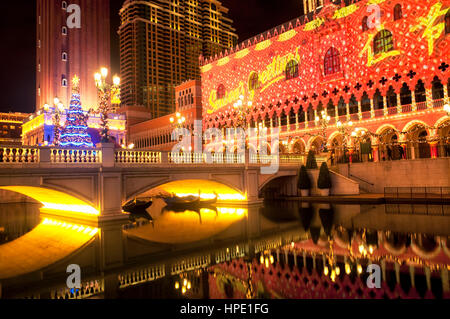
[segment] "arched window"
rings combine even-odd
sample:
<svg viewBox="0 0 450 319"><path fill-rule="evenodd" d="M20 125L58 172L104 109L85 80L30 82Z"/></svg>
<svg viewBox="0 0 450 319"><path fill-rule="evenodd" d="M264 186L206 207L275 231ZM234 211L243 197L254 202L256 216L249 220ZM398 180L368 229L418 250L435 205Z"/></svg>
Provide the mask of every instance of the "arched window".
<svg viewBox="0 0 450 319"><path fill-rule="evenodd" d="M450 11L449 9L445 17L445 26L446 34L450 34Z"/></svg>
<svg viewBox="0 0 450 319"><path fill-rule="evenodd" d="M327 52L325 56L324 65L324 71L325 75L330 75L341 71L340 55L338 50L333 47L332 46Z"/></svg>
<svg viewBox="0 0 450 319"><path fill-rule="evenodd" d="M62 9L65 10L67 9L67 2L66 1L62 1Z"/></svg>
<svg viewBox="0 0 450 319"><path fill-rule="evenodd" d="M62 33L63 35L67 35L67 27L63 26L62 29Z"/></svg>
<svg viewBox="0 0 450 319"><path fill-rule="evenodd" d="M388 52L394 49L393 39L392 34L390 31L384 29L384 30L380 31L375 37L374 42L374 53L377 54L385 52Z"/></svg>
<svg viewBox="0 0 450 319"><path fill-rule="evenodd" d="M258 73L254 72L252 72L249 79L249 90L252 91L257 90L259 87L259 77Z"/></svg>
<svg viewBox="0 0 450 319"><path fill-rule="evenodd" d="M66 52L63 52L62 55L62 59L63 61L67 61L67 57L68 57Z"/></svg>
<svg viewBox="0 0 450 319"><path fill-rule="evenodd" d="M299 73L298 64L296 60L291 60L287 63L285 73L286 71L286 80L292 79L298 77L299 75Z"/></svg>
<svg viewBox="0 0 450 319"><path fill-rule="evenodd" d="M224 98L226 93L225 86L222 84L220 84L217 90L217 97L218 99L222 99Z"/></svg>
<svg viewBox="0 0 450 319"><path fill-rule="evenodd" d="M369 17L365 16L362 21L362 31L364 32L369 30L368 22L368 18Z"/></svg>
<svg viewBox="0 0 450 319"><path fill-rule="evenodd" d="M67 87L68 83L66 78L63 77L62 81L62 85L63 87Z"/></svg>
<svg viewBox="0 0 450 319"><path fill-rule="evenodd" d="M401 4L397 4L394 8L394 21L397 20L401 19L403 16L402 12L402 8Z"/></svg>

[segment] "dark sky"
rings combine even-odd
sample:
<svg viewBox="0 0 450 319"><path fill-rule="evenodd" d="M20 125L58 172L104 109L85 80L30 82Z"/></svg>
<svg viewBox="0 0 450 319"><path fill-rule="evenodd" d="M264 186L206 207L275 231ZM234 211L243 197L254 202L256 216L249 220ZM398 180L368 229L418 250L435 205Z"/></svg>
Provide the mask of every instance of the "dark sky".
<svg viewBox="0 0 450 319"><path fill-rule="evenodd" d="M21 1L0 1L0 11L2 15L0 22L1 55L0 64L0 112L33 112L35 105L35 67L36 34L35 30L36 22L36 0L23 0ZM222 0L223 5L230 9L229 15L234 21L234 25L239 36L239 40L242 41L301 15L301 0ZM124 0L111 0L111 33L112 37L111 48L112 73L119 73L119 48L117 30L120 22L118 12Z"/></svg>

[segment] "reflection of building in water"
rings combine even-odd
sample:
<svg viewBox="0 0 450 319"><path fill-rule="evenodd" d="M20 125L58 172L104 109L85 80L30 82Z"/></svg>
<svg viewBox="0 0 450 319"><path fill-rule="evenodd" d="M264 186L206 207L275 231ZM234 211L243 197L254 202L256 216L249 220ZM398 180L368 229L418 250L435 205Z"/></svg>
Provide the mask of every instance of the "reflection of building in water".
<svg viewBox="0 0 450 319"><path fill-rule="evenodd" d="M2 244L16 239L24 235L29 232L39 224L40 220L39 213L40 215L39 207L42 205L31 203L22 203L0 204L0 244Z"/></svg>

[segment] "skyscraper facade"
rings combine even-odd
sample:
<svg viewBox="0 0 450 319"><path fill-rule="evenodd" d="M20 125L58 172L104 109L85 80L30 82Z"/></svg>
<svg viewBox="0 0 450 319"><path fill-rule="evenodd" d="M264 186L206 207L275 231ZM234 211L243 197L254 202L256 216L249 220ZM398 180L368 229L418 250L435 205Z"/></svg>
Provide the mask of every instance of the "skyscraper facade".
<svg viewBox="0 0 450 319"><path fill-rule="evenodd" d="M71 80L75 74L81 79L81 102L84 110L97 107L97 91L93 74L101 67L110 67L110 17L109 0L37 0L37 52L36 111L42 110L46 104L52 107L56 98L68 108L71 95Z"/></svg>
<svg viewBox="0 0 450 319"><path fill-rule="evenodd" d="M121 88L122 105L143 106L155 118L172 113L175 108L175 87L188 80L200 80L199 57L215 55L237 44L237 36L232 25L232 20L227 17L228 11L218 0L154 0L148 1L126 0L120 12L121 24L119 31L120 38L121 74L122 83Z"/></svg>

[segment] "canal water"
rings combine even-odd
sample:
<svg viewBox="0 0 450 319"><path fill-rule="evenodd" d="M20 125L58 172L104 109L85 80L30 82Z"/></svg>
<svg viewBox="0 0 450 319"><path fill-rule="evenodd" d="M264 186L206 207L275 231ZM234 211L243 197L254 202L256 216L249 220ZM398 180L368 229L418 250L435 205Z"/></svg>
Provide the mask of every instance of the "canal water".
<svg viewBox="0 0 450 319"><path fill-rule="evenodd" d="M248 207L210 207L192 211L179 211L167 210L163 201L157 199L147 211L152 219L141 218L118 225L110 232L118 236L105 236L106 230L73 225L49 218L39 211L42 205L26 198L12 195L0 205L0 281L3 285L3 298L36 297L37 291L54 291L49 294L40 294L41 298L76 298L81 296L76 292L62 288L56 289L57 283L62 283L63 261L72 260L79 262L84 274L92 279L88 298L184 298L188 299L295 298L449 298L448 270L450 266L450 205L346 205L289 201L268 201L260 205ZM98 275L101 271L94 254L99 245L99 234L104 237L105 253L123 258L119 266L110 268L109 275L117 281L109 292ZM371 288L368 283L370 264L379 269L379 287ZM39 290L27 291L27 285L31 280L26 272L35 273L38 266L42 268L43 279L37 279L32 283ZM25 266L18 256L22 248L30 256ZM13 281L4 274L19 274Z"/></svg>

